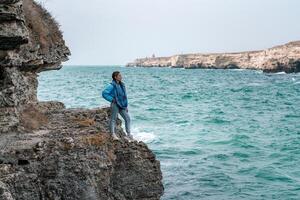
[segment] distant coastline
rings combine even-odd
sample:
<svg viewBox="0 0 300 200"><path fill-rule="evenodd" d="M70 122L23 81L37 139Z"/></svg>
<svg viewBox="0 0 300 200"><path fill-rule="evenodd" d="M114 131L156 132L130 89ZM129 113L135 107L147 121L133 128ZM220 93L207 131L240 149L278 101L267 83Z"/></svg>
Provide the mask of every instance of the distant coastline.
<svg viewBox="0 0 300 200"><path fill-rule="evenodd" d="M265 50L255 51L251 51L228 53L219 53L203 54L199 53L193 54L184 54L164 57L139 58L132 62L127 64L126 67L163 67L180 68L193 69L198 68L221 69L247 69L262 70L263 72L267 72L274 73L278 72L295 73L300 72L300 41L295 41L282 45L273 47Z"/></svg>

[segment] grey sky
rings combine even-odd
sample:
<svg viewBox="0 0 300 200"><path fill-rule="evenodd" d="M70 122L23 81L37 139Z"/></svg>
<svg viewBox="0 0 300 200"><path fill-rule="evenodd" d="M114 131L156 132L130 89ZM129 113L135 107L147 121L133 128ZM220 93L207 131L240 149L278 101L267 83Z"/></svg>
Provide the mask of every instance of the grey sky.
<svg viewBox="0 0 300 200"><path fill-rule="evenodd" d="M66 63L79 65L88 64L125 64L139 57L151 56L154 52L156 56L166 56L184 53L228 52L263 49L294 40L300 40L299 12L300 0L84 0L40 0L59 22L64 33L65 39L72 52L71 60Z"/></svg>

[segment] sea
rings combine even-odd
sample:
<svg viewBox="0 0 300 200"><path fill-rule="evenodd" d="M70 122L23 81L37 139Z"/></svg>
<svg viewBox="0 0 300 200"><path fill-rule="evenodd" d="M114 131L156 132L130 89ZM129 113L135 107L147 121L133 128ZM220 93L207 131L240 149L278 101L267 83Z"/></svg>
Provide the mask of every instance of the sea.
<svg viewBox="0 0 300 200"><path fill-rule="evenodd" d="M63 66L62 70L41 72L39 75L38 98L41 101L55 100L63 102L67 108L91 108L109 106L109 102L102 98L101 93L105 86L111 82L111 75L113 71L120 71L127 90L132 132L134 138L140 141L144 141L155 154L160 163L163 176L164 194L161 200L198 200L202 199L215 200L238 200L242 199L253 200L277 199L284 200L300 199L300 73L294 74L277 73L269 74L261 71L233 69L228 70L218 69L199 69L130 67L118 66ZM122 121L122 125L125 131L124 120L119 116Z"/></svg>

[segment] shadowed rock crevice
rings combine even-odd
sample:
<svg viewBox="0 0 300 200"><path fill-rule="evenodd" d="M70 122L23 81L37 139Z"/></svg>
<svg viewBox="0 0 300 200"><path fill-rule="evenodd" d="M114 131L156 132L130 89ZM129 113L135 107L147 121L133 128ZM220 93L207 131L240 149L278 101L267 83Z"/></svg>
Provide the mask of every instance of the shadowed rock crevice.
<svg viewBox="0 0 300 200"><path fill-rule="evenodd" d="M113 141L109 133L108 126L110 111L109 107L90 109L66 109L62 102L39 102L37 98L38 73L42 71L60 69L62 62L67 60L70 52L64 41L58 24L46 10L32 0L0 0L0 138L0 199L7 200L21 199L28 200L54 199L75 200L119 200L136 199L153 200L160 199L163 193L162 176L160 164L151 150L142 142L135 141L131 143L124 139L125 134L121 126L121 120L117 119L117 133L120 137L121 141Z"/></svg>

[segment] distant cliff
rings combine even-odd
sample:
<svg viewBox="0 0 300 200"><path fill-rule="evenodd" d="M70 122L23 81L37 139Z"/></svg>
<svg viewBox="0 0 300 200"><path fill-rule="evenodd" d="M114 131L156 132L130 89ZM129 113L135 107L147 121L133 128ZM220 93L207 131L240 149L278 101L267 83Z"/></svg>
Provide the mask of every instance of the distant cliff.
<svg viewBox="0 0 300 200"><path fill-rule="evenodd" d="M117 119L117 133L120 137L121 141L113 141L110 136L108 126L110 115L110 108L80 109L66 109L62 102L41 102L37 100L38 73L47 70L57 70L61 68L61 63L67 60L70 53L56 22L46 10L32 0L0 0L0 200L7 200L52 200L56 199L73 200L125 200L129 199L158 200L163 195L162 174L160 168L160 162L155 158L155 154L149 149L145 143L136 141L129 142L123 138L125 134L121 126L121 120Z"/></svg>
<svg viewBox="0 0 300 200"><path fill-rule="evenodd" d="M249 69L262 70L265 72L279 72L283 71L289 73L300 72L300 41L295 41L284 45L278 46L265 50L257 51L253 51L234 53L193 54L175 55L176 56L165 57L145 58L137 59L133 62L125 65L129 67L131 66L144 67L162 67L185 68L201 68L224 69Z"/></svg>

